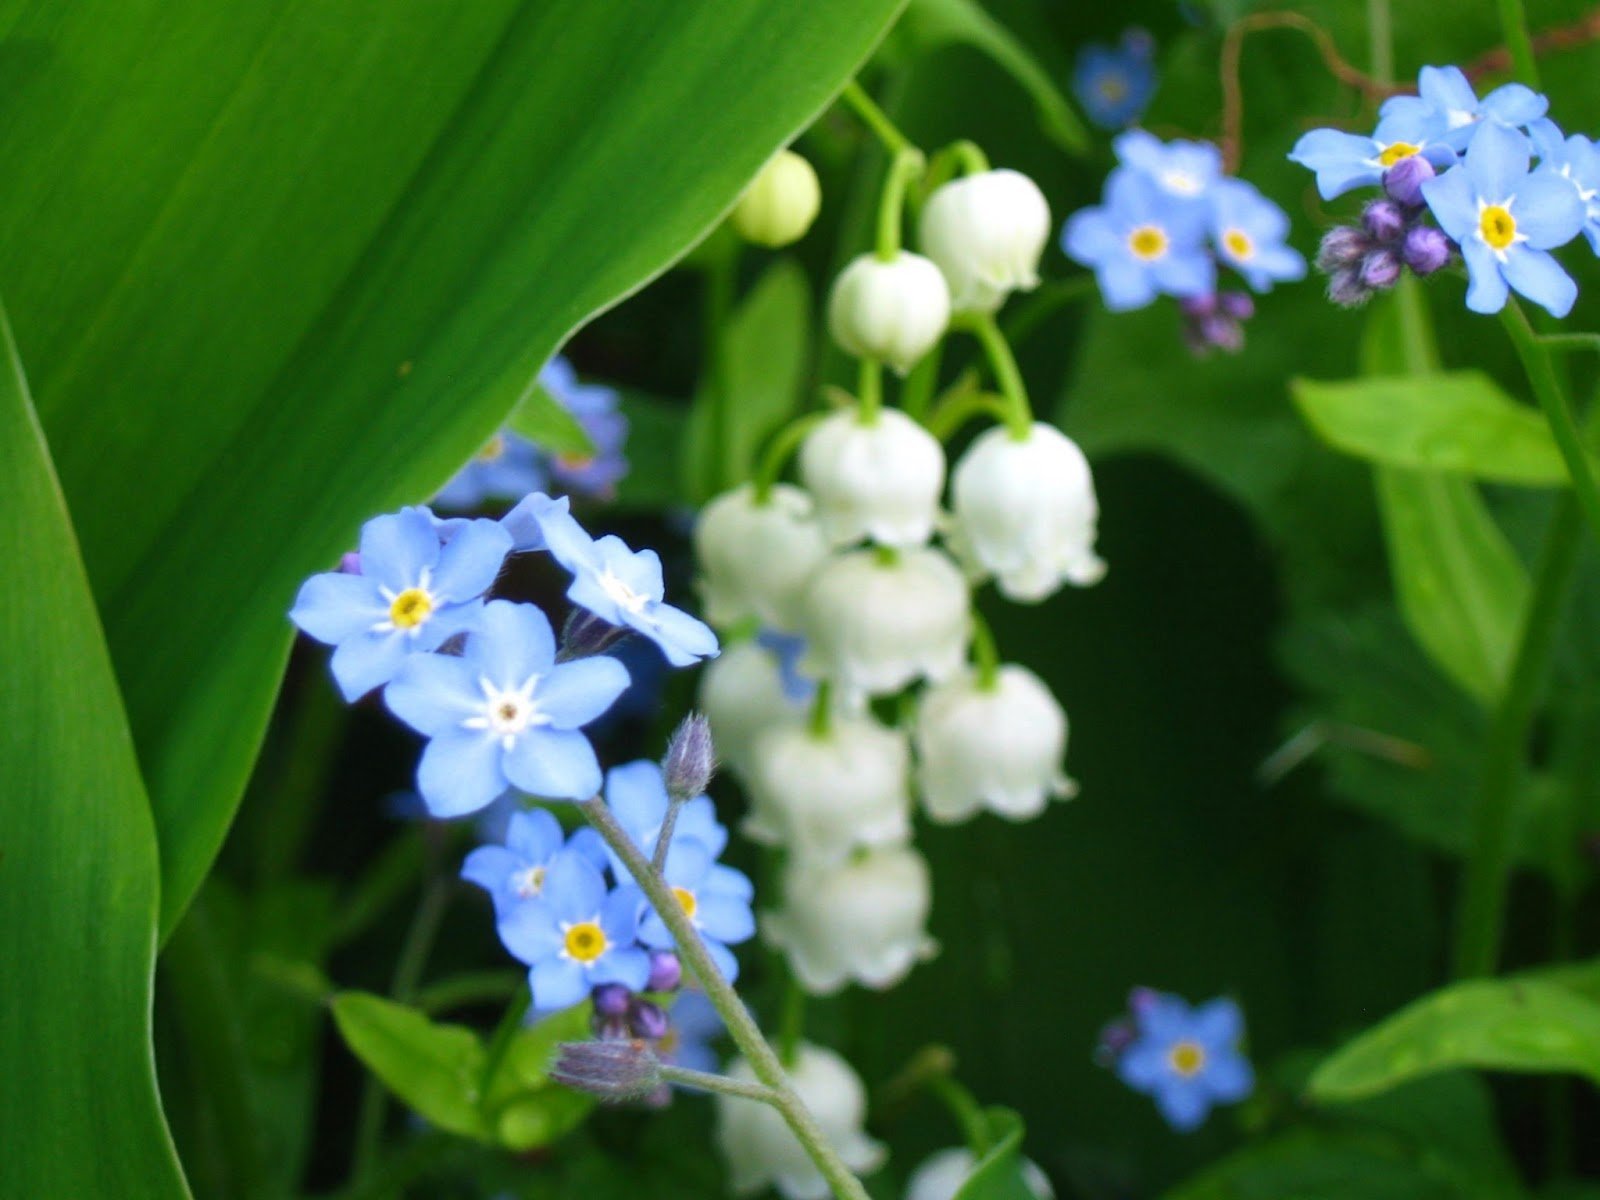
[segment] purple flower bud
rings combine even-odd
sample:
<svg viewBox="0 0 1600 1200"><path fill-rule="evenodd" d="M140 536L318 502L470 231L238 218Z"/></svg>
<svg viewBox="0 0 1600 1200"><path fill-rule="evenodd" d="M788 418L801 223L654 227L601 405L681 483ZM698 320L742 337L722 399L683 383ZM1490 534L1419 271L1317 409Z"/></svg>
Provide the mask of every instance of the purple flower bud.
<svg viewBox="0 0 1600 1200"><path fill-rule="evenodd" d="M1200 336L1207 346L1230 353L1236 353L1244 347L1244 330L1238 322L1224 316L1215 316L1199 322Z"/></svg>
<svg viewBox="0 0 1600 1200"><path fill-rule="evenodd" d="M1255 302L1249 294L1242 292L1222 292L1218 298L1218 305L1221 312L1237 321L1247 321L1255 315Z"/></svg>
<svg viewBox="0 0 1600 1200"><path fill-rule="evenodd" d="M684 719L670 739L662 766L665 784L669 797L677 801L686 801L704 793L716 768L714 749L709 721L704 715L692 712Z"/></svg>
<svg viewBox="0 0 1600 1200"><path fill-rule="evenodd" d="M1094 1060L1097 1065L1108 1068L1114 1067L1124 1051L1137 1039L1138 1033L1135 1023L1127 1018L1120 1018L1109 1023L1101 1030L1094 1053Z"/></svg>
<svg viewBox="0 0 1600 1200"><path fill-rule="evenodd" d="M1130 1012L1136 1021L1141 1020L1158 1005L1163 995L1155 989L1144 986L1136 986L1130 989L1127 1004Z"/></svg>
<svg viewBox="0 0 1600 1200"><path fill-rule="evenodd" d="M628 988L622 984L611 983L600 985L594 988L592 994L593 1009L598 1018L616 1018L625 1016L628 1011L632 995Z"/></svg>
<svg viewBox="0 0 1600 1200"><path fill-rule="evenodd" d="M1378 242L1389 242L1401 236L1407 223L1407 214L1401 206L1392 200L1373 200L1364 210L1362 220L1364 228Z"/></svg>
<svg viewBox="0 0 1600 1200"><path fill-rule="evenodd" d="M1371 242L1362 230L1352 226L1339 226L1330 230L1323 236L1316 259L1316 266L1324 272L1330 273L1355 264L1372 248Z"/></svg>
<svg viewBox="0 0 1600 1200"><path fill-rule="evenodd" d="M609 1101L636 1100L654 1095L663 1084L658 1058L647 1042L639 1039L625 1039L561 1044L549 1077L573 1089Z"/></svg>
<svg viewBox="0 0 1600 1200"><path fill-rule="evenodd" d="M360 552L351 551L344 554L341 558L338 570L342 574L358 575L362 574Z"/></svg>
<svg viewBox="0 0 1600 1200"><path fill-rule="evenodd" d="M1422 184L1434 177L1436 173L1432 163L1419 155L1412 155L1402 160L1385 172L1382 182L1385 191L1391 199L1404 206L1414 209L1424 206L1425 201L1421 191Z"/></svg>
<svg viewBox="0 0 1600 1200"><path fill-rule="evenodd" d="M1351 308L1364 304L1373 294L1372 289L1362 282L1362 270L1357 266L1348 266L1335 271L1329 278L1327 293L1329 300L1342 307Z"/></svg>
<svg viewBox="0 0 1600 1200"><path fill-rule="evenodd" d="M672 992L680 986L682 979L682 967L678 956L672 951L657 950L651 952L650 963L650 972L645 990L652 992Z"/></svg>
<svg viewBox="0 0 1600 1200"><path fill-rule="evenodd" d="M636 999L630 1007L628 1020L631 1032L637 1037L658 1040L668 1033L670 1025L667 1015L660 1007L650 1002Z"/></svg>
<svg viewBox="0 0 1600 1200"><path fill-rule="evenodd" d="M1433 226L1419 224L1408 231L1403 242L1402 253L1406 265L1419 276L1426 276L1444 267L1450 261L1452 246L1450 239L1439 229Z"/></svg>
<svg viewBox="0 0 1600 1200"><path fill-rule="evenodd" d="M1399 278L1403 268L1403 263L1399 255L1392 250L1382 249L1371 252L1363 261L1360 270L1362 283L1371 289L1380 290L1392 287Z"/></svg>
<svg viewBox="0 0 1600 1200"><path fill-rule="evenodd" d="M1206 293L1198 295L1179 298L1179 307L1182 314L1186 317L1197 319L1209 316L1217 310L1218 298L1217 293Z"/></svg>

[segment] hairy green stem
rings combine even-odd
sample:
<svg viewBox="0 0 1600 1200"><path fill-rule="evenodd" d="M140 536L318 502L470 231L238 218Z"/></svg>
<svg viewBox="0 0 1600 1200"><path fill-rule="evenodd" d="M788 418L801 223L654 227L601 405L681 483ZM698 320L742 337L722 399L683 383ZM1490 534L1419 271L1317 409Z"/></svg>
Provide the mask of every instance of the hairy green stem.
<svg viewBox="0 0 1600 1200"><path fill-rule="evenodd" d="M1459 979L1492 974L1498 964L1510 870L1510 851L1517 785L1532 722L1577 564L1581 527L1578 505L1571 495L1562 496L1549 526L1535 576L1533 590L1509 674L1487 734L1465 889L1457 920L1454 971Z"/></svg>
<svg viewBox="0 0 1600 1200"><path fill-rule="evenodd" d="M840 97L868 127L892 155L904 150L914 148L913 144L895 125L885 112L856 81L852 80L845 86Z"/></svg>
<svg viewBox="0 0 1600 1200"><path fill-rule="evenodd" d="M679 956L717 1010L758 1080L773 1092L772 1102L829 1184L838 1200L870 1200L864 1187L838 1155L788 1079L778 1055L766 1039L742 999L718 971L695 926L665 882L613 816L601 797L596 796L579 805L588 821L615 852L673 936Z"/></svg>
<svg viewBox="0 0 1600 1200"><path fill-rule="evenodd" d="M661 1078L666 1082L708 1093L726 1094L776 1106L777 1102L775 1093L763 1084L742 1082L726 1076L662 1063L660 1070Z"/></svg>

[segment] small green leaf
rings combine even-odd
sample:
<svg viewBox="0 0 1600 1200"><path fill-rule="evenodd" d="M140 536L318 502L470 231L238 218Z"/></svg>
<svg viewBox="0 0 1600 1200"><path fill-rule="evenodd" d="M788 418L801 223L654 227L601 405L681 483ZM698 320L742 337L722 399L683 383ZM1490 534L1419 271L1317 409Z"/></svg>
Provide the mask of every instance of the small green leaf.
<svg viewBox="0 0 1600 1200"><path fill-rule="evenodd" d="M1021 1150L1024 1128L1021 1116L1009 1109L995 1107L985 1111L991 1138L990 1148L979 1160L971 1174L956 1194L953 1200L1036 1200L1023 1174L1024 1161Z"/></svg>
<svg viewBox="0 0 1600 1200"><path fill-rule="evenodd" d="M1319 436L1338 450L1381 464L1462 474L1496 482L1544 486L1564 486L1569 478L1546 420L1535 410L1517 403L1482 372L1468 370L1421 376L1383 376L1335 382L1298 379L1291 384L1292 394L1306 420Z"/></svg>
<svg viewBox="0 0 1600 1200"><path fill-rule="evenodd" d="M413 1008L369 993L345 992L334 998L332 1008L336 1024L350 1049L390 1090L425 1119L447 1131L485 1141L491 1136L480 1113L481 1088L487 1063L485 1047L477 1034L463 1026L435 1023Z"/></svg>
<svg viewBox="0 0 1600 1200"><path fill-rule="evenodd" d="M501 1144L514 1151L527 1151L547 1144L579 1125L596 1104L592 1098L549 1081L549 1070L561 1042L586 1041L590 1036L590 1010L587 1004L572 1007L519 1029L511 1039L485 1090L486 1098L482 1106L486 1120Z"/></svg>
<svg viewBox="0 0 1600 1200"><path fill-rule="evenodd" d="M1456 1067L1470 1067L1520 1073L1576 1073L1600 1084L1600 1005L1546 980L1522 979L1469 981L1449 986L1420 999L1358 1037L1322 1064L1310 1081L1309 1094L1321 1103L1337 1102L1375 1095L1405 1082Z"/></svg>
<svg viewBox="0 0 1600 1200"><path fill-rule="evenodd" d="M594 446L580 423L542 384L534 382L520 399L505 423L515 433L552 454L582 457L594 454Z"/></svg>
<svg viewBox="0 0 1600 1200"><path fill-rule="evenodd" d="M961 42L984 54L1007 72L1033 99L1043 131L1058 147L1075 156L1087 155L1090 143L1088 133L1073 108L1025 44L972 0L913 0L904 17L906 26L924 47Z"/></svg>

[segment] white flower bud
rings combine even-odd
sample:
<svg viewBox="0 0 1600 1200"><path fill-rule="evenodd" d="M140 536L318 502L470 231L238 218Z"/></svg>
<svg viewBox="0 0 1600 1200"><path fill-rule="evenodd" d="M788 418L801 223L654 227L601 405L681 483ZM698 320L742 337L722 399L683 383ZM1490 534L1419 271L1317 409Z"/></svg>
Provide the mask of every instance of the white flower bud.
<svg viewBox="0 0 1600 1200"><path fill-rule="evenodd" d="M1054 592L1064 581L1085 587L1100 580L1106 565L1094 552L1098 510L1089 464L1076 444L1053 426L1035 422L1026 438L1018 439L1005 427L993 427L974 440L953 473L954 541L979 577L995 576L1000 592L1015 602L1038 602Z"/></svg>
<svg viewBox="0 0 1600 1200"><path fill-rule="evenodd" d="M955 564L940 551L921 547L899 551L862 549L843 553L817 570L805 594L803 631L808 639L808 662L821 674L837 682L848 702L865 695L893 694L922 676L937 681L953 675L964 663L972 626L967 582Z"/></svg>
<svg viewBox="0 0 1600 1200"><path fill-rule="evenodd" d="M926 1160L914 1171L907 1184L905 1200L954 1200L976 1167L976 1160L970 1149L952 1148L937 1152ZM1029 1192L1038 1200L1055 1200L1053 1188L1041 1168L1033 1160L1025 1159L1020 1163L1023 1181Z"/></svg>
<svg viewBox="0 0 1600 1200"><path fill-rule="evenodd" d="M754 841L785 845L796 855L834 864L856 848L900 843L910 836L909 747L905 733L887 728L868 716L854 718L835 714L824 732L813 731L809 722L781 724L758 736L752 753L748 784L753 808L742 829Z"/></svg>
<svg viewBox="0 0 1600 1200"><path fill-rule="evenodd" d="M784 909L762 915L763 928L768 941L784 951L796 979L811 994L830 995L852 981L880 991L896 985L917 962L935 954L937 946L924 929L931 906L930 873L924 857L907 845L870 850L840 864L828 865L796 856L784 872Z"/></svg>
<svg viewBox="0 0 1600 1200"><path fill-rule="evenodd" d="M924 545L934 532L945 475L945 456L939 440L905 414L895 409L881 409L870 422L863 422L859 409L846 409L823 419L807 436L800 450L799 465L802 481L815 497L817 519L827 539L842 545L867 537L887 546Z"/></svg>
<svg viewBox="0 0 1600 1200"><path fill-rule="evenodd" d="M778 1110L764 1103L741 1097L717 1094L717 1141L728 1166L731 1185L737 1194L755 1193L770 1185L788 1200L824 1200L831 1195L831 1188ZM861 1176L876 1170L887 1154L883 1145L863 1133L867 1095L860 1079L841 1055L805 1041L797 1047L794 1063L786 1069L791 1085L843 1162ZM757 1075L742 1057L732 1064L728 1076L742 1083L757 1083Z"/></svg>
<svg viewBox="0 0 1600 1200"><path fill-rule="evenodd" d="M926 811L934 820L947 823L965 820L984 807L1012 821L1038 817L1051 797L1069 797L1075 789L1062 771L1068 728L1066 716L1052 693L1036 675L1020 665L1002 665L992 687L985 690L971 671L929 689L921 696L913 735L919 758L918 782Z"/></svg>
<svg viewBox="0 0 1600 1200"><path fill-rule="evenodd" d="M833 284L828 307L830 333L841 348L853 356L879 360L903 375L944 335L950 317L950 294L945 278L932 260L901 250L893 260L882 261L873 254L860 255L845 267Z"/></svg>
<svg viewBox="0 0 1600 1200"><path fill-rule="evenodd" d="M747 484L714 498L704 509L695 528L694 545L701 572L700 587L706 618L714 624L730 625L753 616L764 625L788 631L798 627L801 593L812 570L828 556L829 546L812 514L812 500L804 490L785 484L774 485L765 503L757 503L754 486Z"/></svg>
<svg viewBox="0 0 1600 1200"><path fill-rule="evenodd" d="M1051 220L1046 198L1030 178L1016 171L1002 168L956 179L939 187L927 200L920 218L920 245L925 254L937 264L949 284L953 311L994 312L1012 290L1029 290L1039 285L1038 264L1050 232Z"/></svg>
<svg viewBox="0 0 1600 1200"><path fill-rule="evenodd" d="M730 215L732 227L746 241L770 248L786 246L803 237L819 213L821 201L820 185L815 171L806 159L790 150L782 149L769 159L747 188Z"/></svg>
<svg viewBox="0 0 1600 1200"><path fill-rule="evenodd" d="M716 751L721 761L745 779L749 776L754 744L758 736L775 725L804 718L806 702L786 694L782 673L776 657L752 639L726 646L720 655L706 663L701 676L698 706L710 722Z"/></svg>

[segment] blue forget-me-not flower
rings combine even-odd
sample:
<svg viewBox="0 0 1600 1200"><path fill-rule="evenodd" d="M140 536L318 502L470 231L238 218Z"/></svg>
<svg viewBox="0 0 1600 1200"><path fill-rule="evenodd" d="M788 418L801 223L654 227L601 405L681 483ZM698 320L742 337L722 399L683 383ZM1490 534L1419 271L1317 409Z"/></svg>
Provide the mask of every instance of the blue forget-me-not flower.
<svg viewBox="0 0 1600 1200"><path fill-rule="evenodd" d="M1121 134L1113 143L1114 151L1123 166L1144 176L1178 209L1195 208L1204 204L1208 190L1222 175L1221 152L1211 143L1180 140L1166 142L1145 130L1135 129Z"/></svg>
<svg viewBox="0 0 1600 1200"><path fill-rule="evenodd" d="M435 650L452 636L474 628L483 607L481 596L492 586L513 541L497 523L485 520L462 523L444 545L431 512L420 507L374 518L365 524L360 538L359 573L333 572L314 575L302 585L289 617L309 636L335 647L330 670L346 700L354 700L389 680L417 653Z"/></svg>
<svg viewBox="0 0 1600 1200"><path fill-rule="evenodd" d="M1418 96L1396 96L1386 100L1380 110L1380 122L1401 121L1412 123L1430 141L1441 141L1459 152L1467 147L1480 123L1498 124L1508 127L1522 127L1545 116L1549 103L1544 96L1519 83L1505 83L1480 101L1466 75L1456 66L1426 66L1418 74Z"/></svg>
<svg viewBox="0 0 1600 1200"><path fill-rule="evenodd" d="M653 858L670 805L662 767L652 760L640 760L609 769L605 781L605 800L615 819L646 858ZM719 856L729 841L728 830L718 822L713 804L709 797L703 795L689 799L680 808L674 827L674 840L687 837L700 842L715 856ZM608 849L609 862L619 879L631 878L620 858Z"/></svg>
<svg viewBox="0 0 1600 1200"><path fill-rule="evenodd" d="M550 459L549 467L552 478L562 489L581 496L608 499L614 494L617 483L627 474L629 464L624 452L629 430L628 418L620 411L618 393L608 386L582 383L568 360L558 355L541 370L539 381L546 391L574 416L590 440L594 452L584 456L556 455ZM522 491L533 491L542 486L537 484Z"/></svg>
<svg viewBox="0 0 1600 1200"><path fill-rule="evenodd" d="M1211 195L1211 233L1216 252L1221 261L1238 272L1255 292L1269 291L1274 282L1299 280L1306 274L1307 266L1304 257L1286 244L1290 223L1286 213L1246 181L1231 178L1218 181Z"/></svg>
<svg viewBox="0 0 1600 1200"><path fill-rule="evenodd" d="M555 664L555 639L546 616L533 606L496 600L486 605L460 656L414 655L385 690L385 700L396 715L430 740L418 766L418 789L434 816L460 816L485 807L511 785L537 797L584 800L599 791L602 776L593 748L580 729L605 711L628 684L627 672L617 660L603 656Z"/></svg>
<svg viewBox="0 0 1600 1200"><path fill-rule="evenodd" d="M1133 1040L1119 1051L1116 1065L1119 1076L1130 1088L1153 1097L1161 1114L1176 1131L1187 1132L1200 1127L1214 1105L1233 1103L1246 1098L1254 1088L1254 1072L1239 1048L1244 1032L1242 1013L1235 1001L1220 997L1194 1009L1177 996L1142 991L1135 1011Z"/></svg>
<svg viewBox="0 0 1600 1200"><path fill-rule="evenodd" d="M1157 80L1153 58L1154 44L1148 31L1131 27L1124 32L1118 44L1113 46L1097 43L1086 44L1077 55L1072 81L1074 94L1090 121L1104 129L1121 129L1138 121L1153 96Z"/></svg>
<svg viewBox="0 0 1600 1200"><path fill-rule="evenodd" d="M497 916L504 917L514 906L543 897L550 865L561 852L577 853L602 869L608 864L604 842L592 828L578 829L568 840L555 816L543 809L514 811L508 821L503 844L480 845L466 856L460 877L485 889L493 900Z"/></svg>
<svg viewBox="0 0 1600 1200"><path fill-rule="evenodd" d="M1382 117L1371 137L1328 128L1312 130L1301 136L1287 157L1315 173L1319 195L1329 201L1355 188L1379 185L1388 169L1413 156L1420 156L1440 170L1455 161L1456 152L1438 133L1438 122L1425 113L1405 110Z"/></svg>
<svg viewBox="0 0 1600 1200"><path fill-rule="evenodd" d="M1548 167L1571 183L1585 207L1584 233L1594 251L1600 255L1600 149L1593 140L1579 134L1565 136L1556 124L1547 117L1530 124L1528 130L1542 167Z"/></svg>
<svg viewBox="0 0 1600 1200"><path fill-rule="evenodd" d="M1077 211L1068 220L1062 238L1063 249L1072 259L1092 268L1107 308L1122 311L1144 307L1162 293L1182 297L1209 293L1215 286L1215 263L1203 245L1206 217L1205 207L1174 200L1143 171L1124 166L1113 171L1107 181L1103 205Z"/></svg>
<svg viewBox="0 0 1600 1200"><path fill-rule="evenodd" d="M731 984L737 977L738 963L728 946L747 940L755 934L755 921L751 907L753 887L744 874L716 862L716 855L692 837L672 837L663 868L664 880L700 935L701 939L722 976ZM653 949L666 950L677 947L674 937L660 916L646 905L639 927L639 940Z"/></svg>
<svg viewBox="0 0 1600 1200"><path fill-rule="evenodd" d="M1480 313L1495 313L1505 306L1509 290L1515 290L1559 317L1567 315L1576 300L1577 287L1549 252L1575 238L1585 225L1586 207L1573 185L1553 168L1542 167L1530 173L1530 144L1522 134L1499 123L1485 122L1477 127L1460 166L1422 184L1423 197L1442 229L1459 244L1470 277L1467 308Z"/></svg>
<svg viewBox="0 0 1600 1200"><path fill-rule="evenodd" d="M530 492L541 490L548 485L548 473L543 454L534 444L510 429L501 429L475 458L466 464L435 496L434 503L444 508L460 511L471 510L496 501L517 501Z"/></svg>

